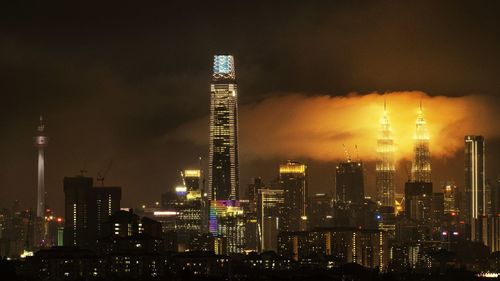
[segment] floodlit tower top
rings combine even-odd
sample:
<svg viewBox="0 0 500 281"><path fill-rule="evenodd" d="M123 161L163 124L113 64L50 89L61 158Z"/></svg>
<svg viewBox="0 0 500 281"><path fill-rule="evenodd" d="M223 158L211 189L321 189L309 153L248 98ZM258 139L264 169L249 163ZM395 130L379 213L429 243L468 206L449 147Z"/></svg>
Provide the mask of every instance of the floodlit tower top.
<svg viewBox="0 0 500 281"><path fill-rule="evenodd" d="M39 124L37 127L38 134L35 136L34 140L35 146L40 147L40 148L43 147L47 146L48 142L48 137L45 136L45 125L43 121L43 117L41 116L40 115Z"/></svg>
<svg viewBox="0 0 500 281"><path fill-rule="evenodd" d="M213 74L212 76L213 80L217 81L224 80L235 80L235 72L234 57L231 55L215 55L214 57L213 70Z"/></svg>
<svg viewBox="0 0 500 281"><path fill-rule="evenodd" d="M424 115L422 105L422 101L420 101L418 116L416 122L416 132L415 139L420 140L428 140L429 138L428 130L426 124L426 120L424 119Z"/></svg>

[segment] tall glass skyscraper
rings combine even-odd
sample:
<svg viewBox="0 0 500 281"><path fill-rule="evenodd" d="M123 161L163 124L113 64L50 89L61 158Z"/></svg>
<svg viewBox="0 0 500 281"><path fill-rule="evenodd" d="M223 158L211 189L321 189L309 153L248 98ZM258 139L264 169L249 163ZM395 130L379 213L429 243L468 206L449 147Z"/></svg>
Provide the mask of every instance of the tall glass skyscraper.
<svg viewBox="0 0 500 281"><path fill-rule="evenodd" d="M415 140L414 149L414 160L412 166L412 182L422 182L431 183L431 168L429 146L429 135L427 127L426 122L423 115L422 105L420 103L420 107L416 123Z"/></svg>
<svg viewBox="0 0 500 281"><path fill-rule="evenodd" d="M208 194L209 200L239 200L239 169L238 152L237 87L235 77L234 57L230 55L215 55L214 60L211 89L210 110L210 129L209 152L209 187Z"/></svg>
<svg viewBox="0 0 500 281"><path fill-rule="evenodd" d="M394 180L395 170L394 153L395 151L391 128L387 112L386 104L384 102L384 113L380 122L380 134L377 143L377 148L378 160L376 164L376 181L377 199L380 205L395 207L395 199L394 192L395 194Z"/></svg>
<svg viewBox="0 0 500 281"><path fill-rule="evenodd" d="M480 136L467 135L464 140L465 142L465 187L467 207L464 214L467 222L469 222L471 226L471 240L477 240L476 220L479 218L488 214L487 205L488 200L487 196L485 178L485 156L484 152L485 145L484 138Z"/></svg>

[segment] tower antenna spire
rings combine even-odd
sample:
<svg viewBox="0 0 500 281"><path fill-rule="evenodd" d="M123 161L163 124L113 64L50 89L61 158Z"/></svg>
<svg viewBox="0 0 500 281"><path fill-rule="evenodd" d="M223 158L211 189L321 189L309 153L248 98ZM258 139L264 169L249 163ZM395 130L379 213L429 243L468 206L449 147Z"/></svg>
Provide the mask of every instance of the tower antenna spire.
<svg viewBox="0 0 500 281"><path fill-rule="evenodd" d="M37 195L37 199L36 218L43 218L45 214L45 187L44 182L45 184L44 175L44 150L48 143L48 138L45 134L44 130L45 126L43 122L43 118L40 114L39 120L39 124L37 127L37 133L34 139L34 144L36 148L37 146L38 152L38 168Z"/></svg>

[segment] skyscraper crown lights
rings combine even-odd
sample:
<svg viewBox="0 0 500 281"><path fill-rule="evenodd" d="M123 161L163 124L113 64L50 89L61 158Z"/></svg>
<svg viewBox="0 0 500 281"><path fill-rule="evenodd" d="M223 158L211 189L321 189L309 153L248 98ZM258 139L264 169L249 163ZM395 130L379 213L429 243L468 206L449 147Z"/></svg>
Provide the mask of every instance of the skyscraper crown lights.
<svg viewBox="0 0 500 281"><path fill-rule="evenodd" d="M216 79L235 79L235 74L234 59L232 55L215 55L214 57L213 72L213 78Z"/></svg>

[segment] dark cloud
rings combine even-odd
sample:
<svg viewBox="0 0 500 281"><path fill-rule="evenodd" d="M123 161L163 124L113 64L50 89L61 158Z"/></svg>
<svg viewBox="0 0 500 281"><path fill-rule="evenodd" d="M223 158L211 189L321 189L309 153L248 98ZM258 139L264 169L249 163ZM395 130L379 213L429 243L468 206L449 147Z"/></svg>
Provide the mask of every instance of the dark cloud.
<svg viewBox="0 0 500 281"><path fill-rule="evenodd" d="M47 152L47 181L49 201L61 208L62 176L75 174L85 167L93 177L113 159L107 182L124 186L124 201L127 205L139 200L156 200L158 194L176 183L179 169L197 163L197 156L206 154L206 146L180 142L166 142L162 137L184 123L207 116L211 57L215 53L235 54L241 104L254 103L270 97L288 93L344 95L349 92L374 92L421 90L433 95L457 96L481 94L492 98L499 93L500 58L499 3L494 1L356 1L345 1L192 1L154 1L60 2L10 1L0 6L0 128L2 135L0 142L0 205L6 205L18 197L28 205L34 201L36 178L35 151L31 144L38 114L46 115L51 142ZM242 182L259 173L271 179L278 159L255 160L242 165ZM312 190L325 190L330 181L330 166L311 161ZM444 170L457 168L453 165L442 164Z"/></svg>

